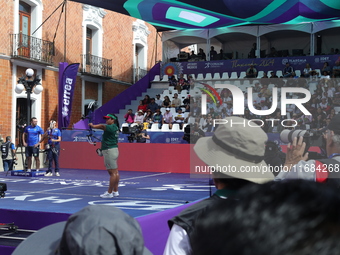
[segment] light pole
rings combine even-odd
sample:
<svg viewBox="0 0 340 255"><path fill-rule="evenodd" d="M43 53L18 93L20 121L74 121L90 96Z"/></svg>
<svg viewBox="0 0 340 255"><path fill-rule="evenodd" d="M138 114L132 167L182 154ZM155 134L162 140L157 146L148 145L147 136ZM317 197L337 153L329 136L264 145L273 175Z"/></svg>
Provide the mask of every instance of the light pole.
<svg viewBox="0 0 340 255"><path fill-rule="evenodd" d="M26 75L19 78L18 83L15 88L15 92L19 94L23 92L24 88L26 90L27 98L27 127L30 123L31 115L31 96L32 92L36 94L40 94L43 90L43 88L39 81L41 80L37 75L33 80L34 71L30 68L28 69L27 69L25 73Z"/></svg>

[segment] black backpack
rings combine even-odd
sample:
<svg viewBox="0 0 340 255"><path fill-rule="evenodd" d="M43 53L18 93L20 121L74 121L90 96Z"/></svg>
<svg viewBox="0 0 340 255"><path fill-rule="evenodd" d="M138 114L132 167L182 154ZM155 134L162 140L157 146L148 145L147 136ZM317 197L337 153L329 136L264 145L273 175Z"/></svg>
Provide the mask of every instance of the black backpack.
<svg viewBox="0 0 340 255"><path fill-rule="evenodd" d="M2 159L6 159L8 156L10 148L11 143L9 142L5 142L7 143L2 143L0 147L1 149Z"/></svg>

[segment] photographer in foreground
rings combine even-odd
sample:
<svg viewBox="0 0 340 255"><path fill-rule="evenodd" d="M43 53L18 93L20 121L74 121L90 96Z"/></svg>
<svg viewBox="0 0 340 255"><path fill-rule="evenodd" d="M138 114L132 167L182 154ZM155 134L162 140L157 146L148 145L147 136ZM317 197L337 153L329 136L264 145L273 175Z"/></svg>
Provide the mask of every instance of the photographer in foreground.
<svg viewBox="0 0 340 255"><path fill-rule="evenodd" d="M276 180L287 179L305 179L320 182L329 182L334 180L335 175L340 173L340 114L338 114L333 117L324 134L324 138L326 142L327 159L315 160L308 160L308 152L304 154L306 145L302 136L294 138L292 144L288 143L287 150L286 159L283 170L277 175Z"/></svg>

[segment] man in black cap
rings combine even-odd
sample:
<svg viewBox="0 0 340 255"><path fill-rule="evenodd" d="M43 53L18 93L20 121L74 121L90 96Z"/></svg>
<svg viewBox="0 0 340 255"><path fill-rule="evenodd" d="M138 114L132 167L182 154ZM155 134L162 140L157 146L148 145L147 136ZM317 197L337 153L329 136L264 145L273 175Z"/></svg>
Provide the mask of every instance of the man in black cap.
<svg viewBox="0 0 340 255"><path fill-rule="evenodd" d="M339 179L335 175L340 173L340 114L336 114L331 120L330 123L323 134L326 144L326 150L328 159L316 160L308 160L308 152L305 153L306 144L303 140L302 136L294 138L292 144L288 144L285 164L283 170L279 174L276 179L305 179L320 182L327 182L331 179Z"/></svg>

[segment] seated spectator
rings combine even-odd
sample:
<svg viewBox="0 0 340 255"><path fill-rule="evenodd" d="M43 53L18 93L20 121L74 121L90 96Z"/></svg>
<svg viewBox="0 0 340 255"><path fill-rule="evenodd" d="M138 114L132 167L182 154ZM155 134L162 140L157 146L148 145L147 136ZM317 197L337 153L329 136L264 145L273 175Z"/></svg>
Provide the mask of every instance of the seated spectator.
<svg viewBox="0 0 340 255"><path fill-rule="evenodd" d="M188 78L188 84L190 88L187 90L191 89L194 89L195 85L195 80L194 80L192 75L189 75Z"/></svg>
<svg viewBox="0 0 340 255"><path fill-rule="evenodd" d="M169 128L171 129L172 128L172 124L173 120L172 113L170 112L170 108L166 108L166 112L163 115L162 125L165 124L169 124Z"/></svg>
<svg viewBox="0 0 340 255"><path fill-rule="evenodd" d="M151 100L149 104L148 105L147 109L151 110L151 111L153 114L156 110L157 109L159 108L158 104L155 102L155 98L151 98L150 100Z"/></svg>
<svg viewBox="0 0 340 255"><path fill-rule="evenodd" d="M217 53L214 49L214 46L211 46L210 55L210 60L217 60Z"/></svg>
<svg viewBox="0 0 340 255"><path fill-rule="evenodd" d="M277 57L277 52L275 48L276 47L271 47L270 52L271 53L267 54L267 57Z"/></svg>
<svg viewBox="0 0 340 255"><path fill-rule="evenodd" d="M26 254L96 254L100 255L109 254L140 255L151 255L150 251L144 247L144 242L142 232L139 223L135 219L116 207L105 205L90 205L71 215L67 221L59 222L43 228L31 235L16 248L13 254L19 255Z"/></svg>
<svg viewBox="0 0 340 255"><path fill-rule="evenodd" d="M165 96L162 104L163 105L161 106L166 108L171 106L171 102L168 96Z"/></svg>
<svg viewBox="0 0 340 255"><path fill-rule="evenodd" d="M284 69L283 70L283 77L286 78L293 77L294 75L294 71L292 66L290 66L289 62L287 62Z"/></svg>
<svg viewBox="0 0 340 255"><path fill-rule="evenodd" d="M322 81L324 79L329 80L330 78L330 76L327 71L323 71L322 75L320 77L320 81Z"/></svg>
<svg viewBox="0 0 340 255"><path fill-rule="evenodd" d="M180 74L180 77L178 79L177 88L178 92L181 92L183 90L188 90L190 87L188 81L185 79L183 74Z"/></svg>
<svg viewBox="0 0 340 255"><path fill-rule="evenodd" d="M226 250L228 255L247 255L251 254L272 255L316 255L337 254L340 247L339 239L340 235L340 198L336 189L326 186L325 184L302 180L292 180L284 182L272 182L261 185L250 185L242 189L237 195L237 199L220 200L203 212L195 221L195 228L190 236L192 255L220 254Z"/></svg>
<svg viewBox="0 0 340 255"><path fill-rule="evenodd" d="M306 66L303 71L301 75L301 77L308 78L311 76L314 78L316 78L317 72L311 68L310 64L308 63L306 63Z"/></svg>
<svg viewBox="0 0 340 255"><path fill-rule="evenodd" d="M271 97L272 96L272 92L269 88L268 90L268 86L267 84L263 84L262 88L260 92L264 98L265 97L267 99Z"/></svg>
<svg viewBox="0 0 340 255"><path fill-rule="evenodd" d="M180 107L175 115L174 114L173 120L173 124L179 124L180 129L184 128L183 127L184 122L185 124L185 120L187 117L188 116L184 113L183 113L181 108Z"/></svg>
<svg viewBox="0 0 340 255"><path fill-rule="evenodd" d="M340 61L337 61L336 60L335 65L332 70L332 77L335 78L340 78Z"/></svg>
<svg viewBox="0 0 340 255"><path fill-rule="evenodd" d="M145 95L144 100L143 98L143 103L144 105L148 105L151 101L150 96L149 95Z"/></svg>
<svg viewBox="0 0 340 255"><path fill-rule="evenodd" d="M331 70L332 72L330 65L329 67L329 63L327 62L325 62L321 70L321 73L324 74L324 72L327 72L327 75L331 75Z"/></svg>
<svg viewBox="0 0 340 255"><path fill-rule="evenodd" d="M245 78L256 78L257 76L257 69L253 66L255 65L249 65L251 66L247 69Z"/></svg>
<svg viewBox="0 0 340 255"><path fill-rule="evenodd" d="M155 102L158 106L158 108L161 108L163 103L163 102L160 98L160 94L157 94L156 97Z"/></svg>
<svg viewBox="0 0 340 255"><path fill-rule="evenodd" d="M128 112L124 115L125 121L125 123L129 123L130 124L134 122L134 117L136 116L132 113L132 109L128 109Z"/></svg>
<svg viewBox="0 0 340 255"><path fill-rule="evenodd" d="M330 105L327 101L327 99L328 98L324 97L321 99L321 103L320 101L319 106L322 110L322 111L327 112L331 109Z"/></svg>
<svg viewBox="0 0 340 255"><path fill-rule="evenodd" d="M276 74L275 72L271 71L270 73L270 77L268 78L279 78Z"/></svg>
<svg viewBox="0 0 340 255"><path fill-rule="evenodd" d="M155 114L153 116L153 120L152 118L153 123L158 123L158 128L161 129L163 120L163 116L160 110L161 109L157 109Z"/></svg>
<svg viewBox="0 0 340 255"><path fill-rule="evenodd" d="M212 113L208 113L206 116L206 117L200 124L202 128L203 131L206 132L213 132L214 130L214 125L213 118L211 114Z"/></svg>
<svg viewBox="0 0 340 255"><path fill-rule="evenodd" d="M232 105L233 107L233 103L232 101L228 101L227 104L227 108L225 108L226 110L225 112L227 117L231 117L233 114L233 109Z"/></svg>
<svg viewBox="0 0 340 255"><path fill-rule="evenodd" d="M169 77L169 86L176 88L177 86L177 81L174 75L173 75Z"/></svg>
<svg viewBox="0 0 340 255"><path fill-rule="evenodd" d="M141 124L143 124L144 120L144 114L143 110L139 110L137 113L137 115L135 115L134 119L134 123Z"/></svg>
<svg viewBox="0 0 340 255"><path fill-rule="evenodd" d="M253 88L253 93L259 93L261 91L262 87L261 87L259 82L255 82L255 86Z"/></svg>
<svg viewBox="0 0 340 255"><path fill-rule="evenodd" d="M178 94L176 92L174 95L174 98L171 102L171 106L176 108L176 111L180 108L182 103L181 99L178 98Z"/></svg>
<svg viewBox="0 0 340 255"><path fill-rule="evenodd" d="M260 104L259 108L260 106L260 110L268 110L268 107L265 100L261 100Z"/></svg>
<svg viewBox="0 0 340 255"><path fill-rule="evenodd" d="M153 122L153 112L149 109L148 109L145 114L144 117L143 124L145 125L144 128L144 129L148 129L152 127L151 126Z"/></svg>
<svg viewBox="0 0 340 255"><path fill-rule="evenodd" d="M265 150L265 144L267 136L260 127L249 128L247 125L236 128L230 126L230 124L220 124L213 137L201 137L194 146L194 150L199 158L208 166L226 166L230 165L238 170L243 166L247 166L254 167L267 164L263 161ZM214 195L187 208L178 215L167 222L171 230L168 239L163 255L182 254L196 254L191 251L191 239L192 235L195 231L196 221L197 217L202 213L211 209L209 208L219 201L223 201L237 197L236 191L240 190L248 185L252 185L252 182L260 184L274 179L274 175L269 172L264 173L256 172L252 174L243 174L237 171L223 171L217 169L211 173L217 190ZM240 123L245 120L237 117L226 118L229 121ZM208 251L203 254L225 254L225 250L220 250L216 252ZM223 230L228 232L228 227Z"/></svg>
<svg viewBox="0 0 340 255"><path fill-rule="evenodd" d="M265 101L267 99L261 94L263 93L259 92L257 97L255 98L253 98L254 104L252 105L257 106L255 105L260 105L261 101Z"/></svg>
<svg viewBox="0 0 340 255"><path fill-rule="evenodd" d="M141 110L144 112L147 110L147 106L149 105L145 105L143 102L143 100L141 100L140 99L139 104L137 108L137 113L140 109Z"/></svg>

